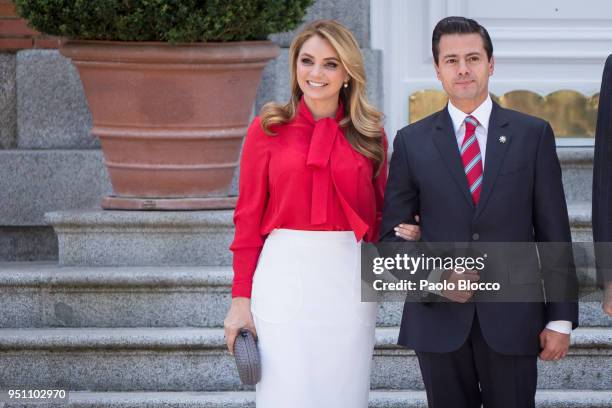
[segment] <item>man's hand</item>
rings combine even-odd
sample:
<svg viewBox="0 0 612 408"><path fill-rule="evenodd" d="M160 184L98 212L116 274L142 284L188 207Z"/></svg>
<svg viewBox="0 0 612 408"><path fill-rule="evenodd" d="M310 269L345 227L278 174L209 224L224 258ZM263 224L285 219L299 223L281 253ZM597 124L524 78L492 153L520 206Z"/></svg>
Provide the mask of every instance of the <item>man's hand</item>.
<svg viewBox="0 0 612 408"><path fill-rule="evenodd" d="M443 296L452 301L460 303L466 303L473 295L475 293L471 290L459 290L458 285L459 281L465 281L476 282L480 280L478 271L468 270L463 273L458 273L454 271L448 270L443 272L442 277L442 282L453 283L456 290L445 290L441 291Z"/></svg>
<svg viewBox="0 0 612 408"><path fill-rule="evenodd" d="M419 241L421 237L420 228L418 225L406 224L400 224L394 228L396 235L401 238L408 241ZM415 216L415 220L418 224L419 220L419 215Z"/></svg>
<svg viewBox="0 0 612 408"><path fill-rule="evenodd" d="M569 349L570 341L570 334L560 333L550 329L545 328L540 335L540 344L542 349L543 349L539 356L542 360L547 361L559 360L565 357Z"/></svg>
<svg viewBox="0 0 612 408"><path fill-rule="evenodd" d="M607 282L605 285L604 296L602 306L603 311L609 316L612 316L612 282Z"/></svg>

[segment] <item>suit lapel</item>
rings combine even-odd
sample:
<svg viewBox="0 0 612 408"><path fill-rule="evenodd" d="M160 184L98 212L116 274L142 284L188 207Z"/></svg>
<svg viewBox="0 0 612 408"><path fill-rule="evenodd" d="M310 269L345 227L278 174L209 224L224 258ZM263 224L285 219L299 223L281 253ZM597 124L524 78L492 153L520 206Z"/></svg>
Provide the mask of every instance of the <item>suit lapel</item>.
<svg viewBox="0 0 612 408"><path fill-rule="evenodd" d="M474 220L480 215L485 207L490 196L505 155L512 140L511 135L507 134L506 128L508 124L504 109L494 102L489 122L489 126L487 138L485 158L485 165L483 173L483 180L482 189L479 202L474 215ZM504 135L503 142L500 139Z"/></svg>
<svg viewBox="0 0 612 408"><path fill-rule="evenodd" d="M438 115L435 127L434 138L434 142L444 162L456 183L459 187L470 206L474 206L468 185L460 155L457 141L451 119L447 108L444 108Z"/></svg>

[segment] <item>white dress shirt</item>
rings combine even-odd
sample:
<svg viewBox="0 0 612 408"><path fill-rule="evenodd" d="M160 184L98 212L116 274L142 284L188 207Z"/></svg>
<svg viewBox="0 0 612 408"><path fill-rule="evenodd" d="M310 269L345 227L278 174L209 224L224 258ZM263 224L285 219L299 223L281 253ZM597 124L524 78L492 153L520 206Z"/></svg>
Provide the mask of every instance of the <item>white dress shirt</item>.
<svg viewBox="0 0 612 408"><path fill-rule="evenodd" d="M448 112L451 118L459 150L460 149L465 135L465 118L470 115L477 119L479 124L475 130L476 138L481 152L483 172L486 154L486 144L490 117L493 105L490 96L487 96L486 100L471 113L466 113L457 108L449 100L448 105ZM563 320L549 321L545 328L561 333L570 334L572 330L572 322ZM430 281L439 282L443 271L441 270L435 270L430 273L429 278ZM441 295L437 290L431 292Z"/></svg>

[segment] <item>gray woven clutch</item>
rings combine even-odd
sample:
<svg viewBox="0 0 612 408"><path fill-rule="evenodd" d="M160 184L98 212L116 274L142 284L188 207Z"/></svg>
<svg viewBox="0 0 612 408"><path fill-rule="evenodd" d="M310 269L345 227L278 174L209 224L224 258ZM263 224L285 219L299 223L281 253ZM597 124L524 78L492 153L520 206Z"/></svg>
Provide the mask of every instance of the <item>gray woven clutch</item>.
<svg viewBox="0 0 612 408"><path fill-rule="evenodd" d="M258 383L261 377L261 367L260 358L255 339L252 333L246 329L241 329L234 343L234 354L238 372L242 383L246 385L254 385Z"/></svg>

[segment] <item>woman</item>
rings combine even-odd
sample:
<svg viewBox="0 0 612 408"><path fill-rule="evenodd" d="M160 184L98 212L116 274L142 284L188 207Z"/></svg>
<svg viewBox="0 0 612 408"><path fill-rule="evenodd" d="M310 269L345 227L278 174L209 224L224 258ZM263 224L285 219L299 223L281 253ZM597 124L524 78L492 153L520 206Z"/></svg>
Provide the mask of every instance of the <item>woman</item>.
<svg viewBox="0 0 612 408"><path fill-rule="evenodd" d="M238 329L245 327L257 334L262 366L262 377L256 388L256 404L258 408L283 407L352 407L367 407L377 305L360 301L360 240L373 241L377 239L387 173L386 154L387 145L382 128L382 114L367 102L365 94L365 72L359 46L348 29L336 21L320 20L310 24L293 40L289 53L291 76L291 100L285 105L267 104L249 128L243 150L239 197L234 218L236 230L231 249L234 253L234 279L232 291L232 304L225 321L226 340L231 352ZM406 239L418 235L418 227L403 226Z"/></svg>

